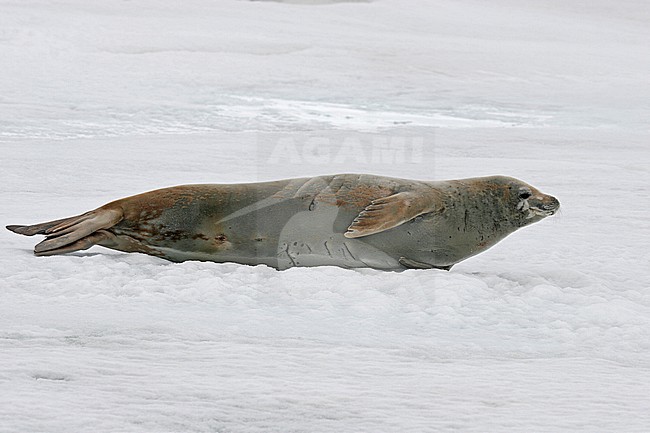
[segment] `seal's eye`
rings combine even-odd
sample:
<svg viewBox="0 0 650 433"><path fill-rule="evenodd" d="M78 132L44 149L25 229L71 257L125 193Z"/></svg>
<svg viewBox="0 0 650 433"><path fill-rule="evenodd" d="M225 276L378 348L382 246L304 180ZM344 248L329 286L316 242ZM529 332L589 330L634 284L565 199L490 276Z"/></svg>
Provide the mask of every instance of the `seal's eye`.
<svg viewBox="0 0 650 433"><path fill-rule="evenodd" d="M519 195L520 198L522 199L526 199L530 198L532 194L531 193L530 191L521 191Z"/></svg>

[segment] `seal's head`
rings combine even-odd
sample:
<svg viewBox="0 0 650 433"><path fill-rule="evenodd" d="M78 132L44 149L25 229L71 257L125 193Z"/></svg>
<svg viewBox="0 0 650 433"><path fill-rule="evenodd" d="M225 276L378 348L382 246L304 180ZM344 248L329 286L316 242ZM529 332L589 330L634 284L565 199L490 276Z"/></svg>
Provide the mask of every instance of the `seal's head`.
<svg viewBox="0 0 650 433"><path fill-rule="evenodd" d="M558 200L554 197L543 193L532 186L520 180L514 178L502 176L496 176L495 178L502 187L504 198L508 204L514 210L513 215L515 215L514 222L521 227L534 223L554 214L559 210L560 204Z"/></svg>

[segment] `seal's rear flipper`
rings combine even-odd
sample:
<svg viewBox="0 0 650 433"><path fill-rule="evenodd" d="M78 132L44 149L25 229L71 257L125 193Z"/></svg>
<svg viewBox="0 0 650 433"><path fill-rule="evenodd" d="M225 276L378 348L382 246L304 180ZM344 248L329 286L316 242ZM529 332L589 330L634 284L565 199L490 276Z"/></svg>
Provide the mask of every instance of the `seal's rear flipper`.
<svg viewBox="0 0 650 433"><path fill-rule="evenodd" d="M61 224L68 222L72 222L88 214L85 214L76 216L48 222L32 225L27 226L23 225L10 225L6 226L7 229L15 233L27 236L32 236L38 234L47 234L47 231Z"/></svg>
<svg viewBox="0 0 650 433"><path fill-rule="evenodd" d="M105 230L100 230L63 247L55 249L51 249L39 252L35 251L35 256L49 256L69 253L76 251L85 250L95 245L100 244L105 245L114 243L115 235Z"/></svg>
<svg viewBox="0 0 650 433"><path fill-rule="evenodd" d="M111 234L103 230L111 227L118 223L123 217L123 212L119 209L100 209L78 216L29 226L12 225L7 227L10 231L29 236L36 234L46 234L46 239L35 246L34 252L37 256L61 254L84 249L110 238Z"/></svg>

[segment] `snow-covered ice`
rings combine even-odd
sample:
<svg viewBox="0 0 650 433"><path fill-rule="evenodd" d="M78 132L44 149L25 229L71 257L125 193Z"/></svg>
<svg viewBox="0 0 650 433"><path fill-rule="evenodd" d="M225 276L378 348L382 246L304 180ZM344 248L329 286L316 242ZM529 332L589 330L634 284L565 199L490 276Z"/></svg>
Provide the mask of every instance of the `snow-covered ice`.
<svg viewBox="0 0 650 433"><path fill-rule="evenodd" d="M394 273L325 267L278 272L267 267L193 262L174 264L155 258L97 248L66 256L35 258L31 251L35 240L0 231L0 432L537 432L650 431L650 213L648 209L650 163L650 8L645 1L454 1L378 0L373 2L192 0L185 2L143 0L119 2L22 0L0 2L0 223L33 223L77 214L115 199L155 188L186 183L244 182L339 172L362 172L421 179L444 179L496 174L516 176L561 199L562 213L519 231L485 253L457 265L451 272L417 271Z"/></svg>

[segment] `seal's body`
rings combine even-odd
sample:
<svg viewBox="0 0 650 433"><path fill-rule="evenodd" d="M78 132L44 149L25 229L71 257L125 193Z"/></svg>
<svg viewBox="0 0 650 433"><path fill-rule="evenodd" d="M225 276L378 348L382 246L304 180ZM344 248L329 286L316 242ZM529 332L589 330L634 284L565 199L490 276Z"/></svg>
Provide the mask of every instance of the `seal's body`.
<svg viewBox="0 0 650 433"><path fill-rule="evenodd" d="M146 253L174 261L196 260L222 262L234 262L252 265L263 264L279 269L300 266L332 265L349 268L366 267L389 270L402 270L408 268L438 268L445 269L490 247L519 228L554 214L560 206L557 200L516 179L500 176L444 181L425 182L368 175L343 174L338 175L245 184L189 185L161 189L118 200L79 216L31 226L7 226L9 230L26 235L43 234L48 237L35 247L35 255L54 255L80 250L99 245L122 251Z"/></svg>

